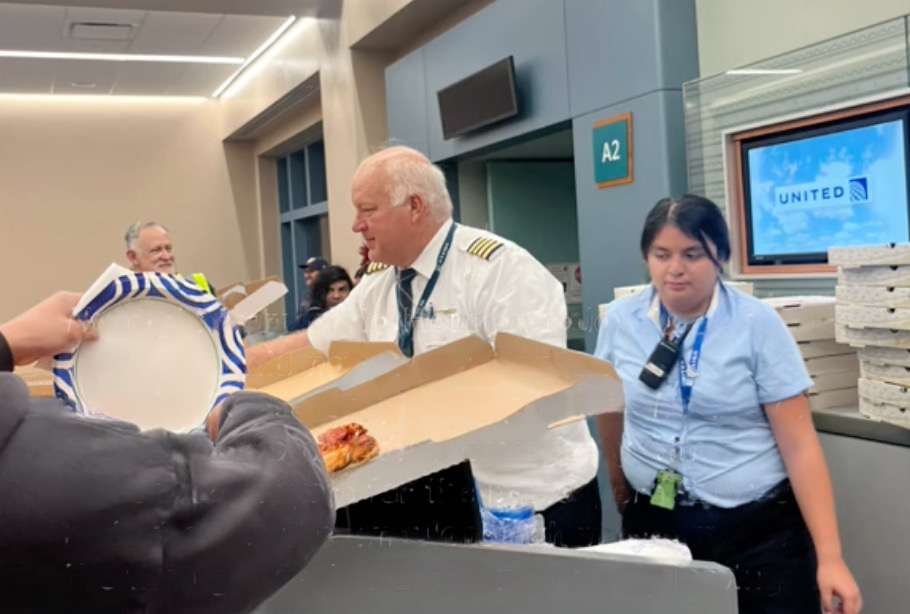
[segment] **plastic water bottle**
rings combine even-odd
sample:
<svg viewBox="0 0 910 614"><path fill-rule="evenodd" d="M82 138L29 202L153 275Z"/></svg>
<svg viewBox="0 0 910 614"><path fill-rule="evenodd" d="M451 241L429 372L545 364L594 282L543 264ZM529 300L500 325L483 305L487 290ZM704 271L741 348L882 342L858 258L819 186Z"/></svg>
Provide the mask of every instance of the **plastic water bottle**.
<svg viewBox="0 0 910 614"><path fill-rule="evenodd" d="M543 543L545 532L543 515L534 513L532 506L510 506L489 508L485 507L480 508L483 530L483 541L496 543L523 544Z"/></svg>

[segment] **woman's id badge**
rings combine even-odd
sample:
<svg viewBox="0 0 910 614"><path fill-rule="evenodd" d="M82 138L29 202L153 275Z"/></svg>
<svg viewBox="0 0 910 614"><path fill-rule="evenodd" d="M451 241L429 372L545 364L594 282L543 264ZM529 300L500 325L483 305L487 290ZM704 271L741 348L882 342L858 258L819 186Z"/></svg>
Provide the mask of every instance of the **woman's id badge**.
<svg viewBox="0 0 910 614"><path fill-rule="evenodd" d="M678 491L678 487L683 477L678 473L672 470L658 470L656 477L654 487L650 501L651 505L669 510L673 510L675 506L676 498Z"/></svg>

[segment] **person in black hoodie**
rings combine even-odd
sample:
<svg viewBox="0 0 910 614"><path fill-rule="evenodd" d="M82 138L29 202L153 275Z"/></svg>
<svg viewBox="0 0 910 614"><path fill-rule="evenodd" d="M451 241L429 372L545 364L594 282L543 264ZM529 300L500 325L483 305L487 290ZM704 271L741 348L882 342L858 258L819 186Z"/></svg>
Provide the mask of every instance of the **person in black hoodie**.
<svg viewBox="0 0 910 614"><path fill-rule="evenodd" d="M0 373L0 613L177 613L212 614L251 612L306 565L331 533L335 514L327 475L314 439L283 402L264 394L243 392L230 396L207 420L208 432L178 434L157 430L143 432L129 423L79 416L55 399L30 399L24 382L11 373ZM94 337L94 332L69 317L79 295L60 292L0 327L0 372L61 351Z"/></svg>

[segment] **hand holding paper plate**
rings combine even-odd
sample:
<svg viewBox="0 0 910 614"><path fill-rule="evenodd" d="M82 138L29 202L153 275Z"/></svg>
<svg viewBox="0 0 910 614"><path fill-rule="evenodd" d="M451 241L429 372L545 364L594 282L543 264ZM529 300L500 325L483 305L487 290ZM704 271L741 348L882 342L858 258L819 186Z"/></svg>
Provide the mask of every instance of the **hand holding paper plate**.
<svg viewBox="0 0 910 614"><path fill-rule="evenodd" d="M246 371L244 349L238 326L219 301L190 281L161 273L135 273L113 264L92 286L74 310L75 319L90 321L98 329L99 339L55 357L54 380L56 394L80 413L97 414L133 422L143 429L158 428L180 431L201 425L207 413L229 395L243 389Z"/></svg>

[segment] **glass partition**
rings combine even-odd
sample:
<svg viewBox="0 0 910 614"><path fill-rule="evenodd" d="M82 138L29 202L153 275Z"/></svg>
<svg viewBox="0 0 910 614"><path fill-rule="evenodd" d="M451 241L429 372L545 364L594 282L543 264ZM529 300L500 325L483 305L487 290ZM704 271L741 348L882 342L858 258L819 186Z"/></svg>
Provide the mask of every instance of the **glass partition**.
<svg viewBox="0 0 910 614"><path fill-rule="evenodd" d="M910 71L907 17L902 17L761 61L738 69L688 82L682 87L685 111L687 166L689 191L706 196L722 207L727 207L729 160L725 160L725 136L735 132L835 110L893 96L906 95L910 89ZM833 281L829 279L761 280L756 289L763 294L791 293L795 281L803 291L833 292Z"/></svg>

